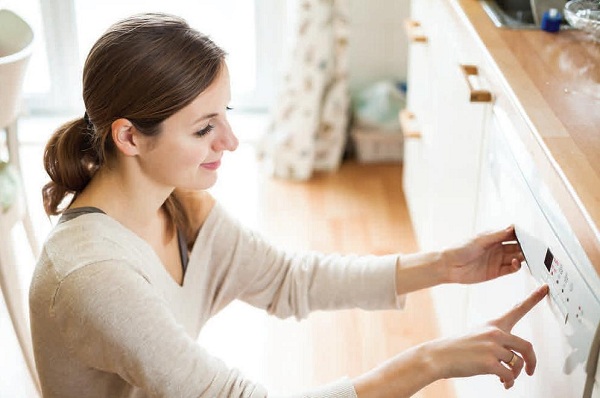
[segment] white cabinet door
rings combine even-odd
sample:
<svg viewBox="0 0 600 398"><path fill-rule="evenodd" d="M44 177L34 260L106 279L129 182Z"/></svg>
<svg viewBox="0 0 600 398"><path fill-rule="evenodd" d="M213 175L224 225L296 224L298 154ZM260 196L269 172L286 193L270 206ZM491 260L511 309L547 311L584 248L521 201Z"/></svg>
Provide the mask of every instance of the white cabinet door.
<svg viewBox="0 0 600 398"><path fill-rule="evenodd" d="M527 151L516 152L514 148L523 145L519 140L519 135L507 114L497 106L489 124L482 166L481 196L478 207L477 228L482 230L514 224L521 230L528 231L551 249L556 258L567 268L570 257L563 248L564 236L559 239L547 218L546 209L542 210L537 196L533 194L533 186L525 178L524 163L533 164L533 159L526 159ZM535 375L531 378L523 374L507 392L495 376L483 376L465 380L455 380L455 385L458 397L481 397L481 391L486 391L486 397L581 397L586 376L582 364L576 362L588 357L584 350L580 351L583 357L577 355L571 371L565 360L573 353L566 330L572 330L572 324L579 315L575 309L579 303L577 294L565 294L566 300L565 304L574 314L571 318L560 315L560 310L548 298L538 305L515 326L513 333L533 343L538 362ZM531 275L528 266L524 266L519 272L496 280L468 287L467 325L471 327L482 323L507 311L515 304L527 296L538 284ZM560 287L551 286L551 291L560 291ZM543 183L536 178L537 183Z"/></svg>
<svg viewBox="0 0 600 398"><path fill-rule="evenodd" d="M427 236L430 230L430 203L431 197L429 179L429 169L428 148L433 127L432 96L431 89L434 84L434 70L430 47L432 38L431 33L434 29L431 18L427 16L429 0L424 0L411 3L411 19L406 22L406 29L409 42L408 52L407 111L410 115L408 120L402 120L403 130L405 134L403 164L403 186L417 240L422 249L430 240Z"/></svg>
<svg viewBox="0 0 600 398"><path fill-rule="evenodd" d="M485 88L484 80L472 75L473 68L467 68L468 75L462 65L477 66L482 55L475 40L462 23L458 14L447 1L429 0L426 9L421 0L414 0L412 5L427 41L414 43L410 45L408 76L408 106L420 126L421 138L405 140L404 168L404 189L413 224L421 250L436 250L471 237L474 232L482 142L485 121L491 107L490 102L477 102ZM467 290L461 285L446 285L431 289L442 334L454 334L464 329Z"/></svg>
<svg viewBox="0 0 600 398"><path fill-rule="evenodd" d="M485 82L478 67L482 54L475 41L447 1L437 0L434 8L437 28L436 40L431 43L435 68L436 82L434 89L434 108L436 124L433 130L431 158L433 171L431 183L435 200L432 207L433 233L431 245L436 248L469 238L473 234L481 157L481 146L486 118L491 107L491 93L485 91Z"/></svg>
<svg viewBox="0 0 600 398"><path fill-rule="evenodd" d="M447 1L438 0L418 1L411 2L414 20L418 25L409 36L417 39L409 45L408 88L407 106L419 127L420 138L405 138L404 171L404 189L418 241L423 250L434 250L470 237L474 231L475 204L477 199L481 146L485 121L490 108L490 102L477 102L487 95L491 98L489 92L485 92L485 80L473 73L482 56L475 40L463 25L458 15Z"/></svg>

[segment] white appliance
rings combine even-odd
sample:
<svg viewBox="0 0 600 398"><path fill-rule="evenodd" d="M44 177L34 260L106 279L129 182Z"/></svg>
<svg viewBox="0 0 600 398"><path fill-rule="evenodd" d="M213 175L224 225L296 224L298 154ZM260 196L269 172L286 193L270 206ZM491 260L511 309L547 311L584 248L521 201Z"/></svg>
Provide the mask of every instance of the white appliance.
<svg viewBox="0 0 600 398"><path fill-rule="evenodd" d="M456 381L455 385L457 397L486 397L561 398L600 397L600 380L598 366L600 307L600 279L550 192L541 179L534 163L508 118L500 108L495 108L486 143L481 182L482 195L479 202L477 228L482 230L505 226L513 222L528 265L516 274L481 284L469 286L467 317L469 326L474 326L502 313L529 294L538 284L547 283L550 288L549 298L534 308L512 331L533 343L538 362L535 374L531 378L523 372L511 389L507 391L495 376L484 376Z"/></svg>

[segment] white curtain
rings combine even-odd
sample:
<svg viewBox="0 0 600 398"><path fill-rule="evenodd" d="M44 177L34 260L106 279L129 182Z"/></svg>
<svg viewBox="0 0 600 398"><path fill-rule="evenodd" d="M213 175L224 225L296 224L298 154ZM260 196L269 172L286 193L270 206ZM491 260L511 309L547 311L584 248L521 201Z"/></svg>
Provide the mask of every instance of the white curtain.
<svg viewBox="0 0 600 398"><path fill-rule="evenodd" d="M297 35L289 70L285 76L282 89L274 111L271 125L259 144L258 152L269 167L271 173L277 177L301 180L310 178L314 170L336 170L339 166L346 143L350 101L348 82L349 0L302 0L299 2Z"/></svg>

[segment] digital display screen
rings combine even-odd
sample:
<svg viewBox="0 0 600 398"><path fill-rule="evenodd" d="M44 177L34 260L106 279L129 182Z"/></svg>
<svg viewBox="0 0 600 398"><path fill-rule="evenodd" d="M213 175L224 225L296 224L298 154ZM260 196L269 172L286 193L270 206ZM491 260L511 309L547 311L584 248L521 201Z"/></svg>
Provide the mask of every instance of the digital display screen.
<svg viewBox="0 0 600 398"><path fill-rule="evenodd" d="M548 271L549 273L551 269L551 268L554 258L553 254L551 253L550 249L547 249L547 251L545 257L544 263Z"/></svg>

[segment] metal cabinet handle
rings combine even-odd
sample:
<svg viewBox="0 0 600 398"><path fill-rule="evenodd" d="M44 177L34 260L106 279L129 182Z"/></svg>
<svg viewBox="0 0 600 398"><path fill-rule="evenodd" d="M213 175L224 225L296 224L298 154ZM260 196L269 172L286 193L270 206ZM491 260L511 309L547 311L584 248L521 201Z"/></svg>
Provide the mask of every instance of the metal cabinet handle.
<svg viewBox="0 0 600 398"><path fill-rule="evenodd" d="M428 38L423 31L421 24L417 21L409 19L407 19L404 23L405 32L410 42L415 43L428 43Z"/></svg>
<svg viewBox="0 0 600 398"><path fill-rule="evenodd" d="M415 114L407 109L403 109L399 114L399 119L401 128L405 139L418 139L422 137L416 118Z"/></svg>
<svg viewBox="0 0 600 398"><path fill-rule="evenodd" d="M492 95L490 91L482 88L479 79L479 75L477 66L471 65L460 65L461 70L465 78L470 94L470 102L484 102L482 103L492 102Z"/></svg>

